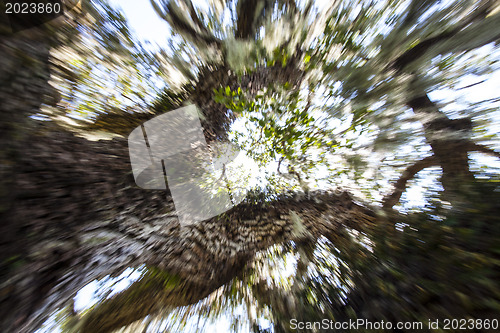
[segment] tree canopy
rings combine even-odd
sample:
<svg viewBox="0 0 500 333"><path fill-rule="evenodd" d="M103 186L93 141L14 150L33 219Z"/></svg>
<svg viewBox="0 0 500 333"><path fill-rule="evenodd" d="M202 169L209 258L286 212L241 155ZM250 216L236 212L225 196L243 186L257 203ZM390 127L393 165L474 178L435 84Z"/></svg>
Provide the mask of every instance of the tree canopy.
<svg viewBox="0 0 500 333"><path fill-rule="evenodd" d="M358 320L421 323L427 332L429 320L453 318L492 320L500 314L499 259L500 220L498 162L500 157L498 80L500 7L497 1L369 0L321 1L266 0L150 1L157 14L168 23L172 33L165 44L152 49L133 35L122 12L102 0L85 0L65 16L46 25L16 35L0 30L6 77L21 73L16 80L2 80L2 139L13 144L2 147L1 213L5 216L2 309L6 310L5 330L32 331L57 312L56 326L67 332L110 332L124 327L130 331L186 331L207 329L199 323L232 315L231 331L294 332L292 321L309 322ZM190 226L179 226L170 192L140 190L134 183L125 139L133 129L148 120L191 103L198 107L206 141L212 146L224 141L236 145L256 163L256 180L247 185L247 199L224 214ZM75 292L91 281L108 281L131 268L141 274L128 287L111 295L101 295L97 303L83 310L74 308ZM23 100L24 86L32 88L32 99ZM29 48L37 43L44 46L38 53Z"/></svg>

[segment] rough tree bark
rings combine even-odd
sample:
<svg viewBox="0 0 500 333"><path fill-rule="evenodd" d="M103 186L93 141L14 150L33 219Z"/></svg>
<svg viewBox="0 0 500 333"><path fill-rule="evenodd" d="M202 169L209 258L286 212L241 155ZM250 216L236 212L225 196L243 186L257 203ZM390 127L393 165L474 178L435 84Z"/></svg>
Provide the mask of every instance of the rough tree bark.
<svg viewBox="0 0 500 333"><path fill-rule="evenodd" d="M342 228L364 229L377 220L373 211L354 202L348 194L310 193L308 197L283 198L259 207L242 204L223 215L198 224L181 228L174 214L172 202L163 191L144 191L134 186L125 139L90 142L49 124L41 125L28 118L50 96L56 95L47 83L49 78L49 49L58 42L50 31L37 28L16 36L0 35L1 65L0 69L1 131L0 159L2 164L0 185L2 224L2 278L0 286L0 308L3 318L0 329L5 332L28 332L39 326L51 312L65 305L81 287L94 279L119 274L126 268L144 264L169 276L175 281L166 286L154 279L152 284L138 282L125 292L105 302L88 315L79 325L84 332L106 332L168 307L196 302L236 275L257 251L284 240L316 239L322 234L333 241ZM257 90L276 78L287 78L283 69L265 69L238 82L223 66L218 72L201 72L193 98L202 108L206 117L204 124L209 141L221 136L228 122L225 109L211 100L211 90L219 84ZM456 163L464 176L469 178L466 155L460 140L458 154L448 155L450 140L444 142L430 138L429 142L444 174L451 179L456 172ZM436 112L435 107L425 94L417 94L407 103L417 113ZM446 119L425 124L428 135L442 128L455 128L456 122ZM126 306L119 298L137 301L139 305L132 311L118 312ZM459 129L469 130L469 124L461 121ZM300 73L294 72L290 77L300 80ZM114 318L108 317L109 311L116 311Z"/></svg>
<svg viewBox="0 0 500 333"><path fill-rule="evenodd" d="M432 166L439 165L442 170L441 182L445 191L445 197L457 210L466 209L468 199L474 194L471 186L474 182L474 177L469 168L468 152L482 150L471 141L473 124L469 118L451 119L428 97L427 89L418 68L419 62L426 57L430 59L440 54L446 54L452 52L458 53L471 50L499 40L500 35L488 27L500 23L500 15L495 1L486 0L478 2L478 6L474 12L469 15L452 29L420 41L402 54L389 64L388 68L395 70L397 76L404 73L411 75L411 81L408 88L407 106L411 108L423 126L426 140L432 149L433 156L418 162L406 170L407 176L403 175L396 184L396 191L392 197L388 195L383 206L390 208L396 203L405 187L406 182L422 169ZM407 16L408 24L414 21L418 16L416 12L421 4L417 1L413 3ZM464 42L457 42L453 39Z"/></svg>
<svg viewBox="0 0 500 333"><path fill-rule="evenodd" d="M285 198L260 206L239 205L223 215L192 226L180 227L176 216L172 214L172 204L163 191L145 191L134 186L125 140L90 142L49 125L41 125L36 132L25 140L32 144L21 152L17 172L15 206L11 212L11 218L18 223L18 232L10 242L10 247L15 248L23 243L22 266L13 272L14 279L9 282L9 297L23 297L30 306L25 308L16 307L15 318L24 321L29 314L35 317L15 329L27 331L40 324L46 314L64 304L80 288L92 280L110 274L119 274L126 268L146 264L178 277L183 282L167 293L164 303L149 308L159 298L141 298L144 302L134 315L128 314L127 321L117 315L117 321L102 318L106 313L98 311L87 320L84 327L88 331L97 332L138 319L147 311L153 311L159 307L184 305L199 300L236 275L253 255L257 251L286 240L298 240L307 237L315 239L321 235L333 238L340 229L346 227L361 230L374 222L375 216L369 208L355 204L348 194L322 193L311 193L309 197ZM157 297L164 297L165 293L159 293ZM10 304L8 297L3 304Z"/></svg>
<svg viewBox="0 0 500 333"><path fill-rule="evenodd" d="M12 316L13 303L23 308L33 308L37 303L31 303L29 299L24 299L22 293L15 294L8 280L15 267L21 264L28 250L19 244L13 244L13 240L22 232L23 221L16 220L14 211L16 208L19 192L17 191L18 173L22 151L26 148L26 138L33 129L34 123L28 117L39 111L41 104L54 104L58 99L57 92L48 82L50 76L49 67L49 56L50 48L57 45L58 41L50 31L60 23L57 19L50 25L26 30L13 34L3 13L0 22L0 170L0 247L0 270L1 274L0 297L0 311L5 314L4 320L11 323L23 321L23 317Z"/></svg>
<svg viewBox="0 0 500 333"><path fill-rule="evenodd" d="M82 286L95 279L119 274L128 267L137 267L143 264L160 269L182 280L181 284L169 292L161 306L175 306L197 301L233 277L256 252L280 241L327 234L334 237L336 231L345 226L360 228L366 222L373 222L374 216L370 210L354 203L349 196L330 193L311 194L308 198L285 198L262 207L239 206L224 215L194 226L181 228L172 212L172 202L163 191L144 191L134 186L125 139L93 142L77 137L53 124L42 124L29 118L44 103L57 101L57 94L47 83L50 76L49 50L58 43L50 29L36 28L19 35L2 35L1 45L4 79L1 92L2 110L2 166L2 278L0 288L0 306L2 315L1 331L30 332L40 325L50 313L65 305ZM266 68L237 82L234 76L222 69L215 73L202 73L216 82L200 79L196 88L199 93L196 101L206 112L205 128L212 129L207 139L212 140L222 134L227 120L217 104L211 109L211 90L216 84L242 85L252 93L272 80L291 80L286 74L287 68ZM110 320L105 326L99 311L84 321L84 330L95 332L123 325L158 307L142 308L123 322ZM143 298L144 304L154 302L154 298ZM300 81L300 73L293 76Z"/></svg>

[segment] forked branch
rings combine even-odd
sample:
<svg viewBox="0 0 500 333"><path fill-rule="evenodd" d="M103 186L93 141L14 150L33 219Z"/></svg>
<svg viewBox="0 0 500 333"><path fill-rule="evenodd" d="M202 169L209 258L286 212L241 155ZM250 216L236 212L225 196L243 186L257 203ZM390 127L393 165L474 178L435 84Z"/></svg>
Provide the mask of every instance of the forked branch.
<svg viewBox="0 0 500 333"><path fill-rule="evenodd" d="M474 151L483 153L489 155L499 158L500 158L500 152L498 152L494 150L483 145L477 144L473 142L469 142L467 145L468 152L469 151Z"/></svg>
<svg viewBox="0 0 500 333"><path fill-rule="evenodd" d="M400 177L395 184L394 191L389 195L384 198L383 203L383 209L391 209L394 205L398 203L402 193L406 190L407 182L415 176L419 172L426 168L439 165L437 159L433 156L429 156L415 163L407 168ZM465 143L465 148L469 151L474 151L479 152L499 158L500 158L500 153L492 149L482 145L470 141L467 143Z"/></svg>
<svg viewBox="0 0 500 333"><path fill-rule="evenodd" d="M437 159L433 156L430 156L418 161L412 165L407 168L402 174L395 184L394 191L389 195L384 198L383 203L383 209L391 209L399 200L402 194L406 189L407 182L413 178L419 172L426 168L438 165Z"/></svg>

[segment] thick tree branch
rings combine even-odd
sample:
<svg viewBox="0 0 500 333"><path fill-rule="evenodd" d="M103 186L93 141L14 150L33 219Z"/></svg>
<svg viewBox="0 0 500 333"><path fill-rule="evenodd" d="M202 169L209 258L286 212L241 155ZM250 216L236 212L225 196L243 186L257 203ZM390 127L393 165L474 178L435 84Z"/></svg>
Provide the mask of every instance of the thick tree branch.
<svg viewBox="0 0 500 333"><path fill-rule="evenodd" d="M184 281L173 275L153 269L150 269L137 281L124 291L111 298L97 305L75 325L80 333L99 333L110 332L124 326L128 325L149 315L154 315L163 310L168 310L178 306L183 306L191 304L199 299L207 296L214 290L210 289L199 290L199 286L193 284L188 281ZM220 286L229 281L221 280ZM195 299L190 298L194 295Z"/></svg>
<svg viewBox="0 0 500 333"><path fill-rule="evenodd" d="M407 168L396 182L394 186L394 191L383 200L383 205L384 209L390 209L396 204L397 204L402 194L406 189L406 185L408 181L412 179L417 173L426 168L439 165L437 159L433 156L429 156L413 164ZM475 143L471 141L468 141L463 144L465 149L468 151L475 151L484 153L495 157L500 158L500 153L492 149L482 145Z"/></svg>
<svg viewBox="0 0 500 333"><path fill-rule="evenodd" d="M483 145L477 144L471 141L467 143L467 149L470 151L475 151L484 153L495 157L500 158L500 152L498 152L494 150Z"/></svg>
<svg viewBox="0 0 500 333"><path fill-rule="evenodd" d="M486 27L496 26L490 22L482 22L486 19L493 22L497 22L498 13L493 15L496 17L487 17L496 7L496 1L483 1L483 3L468 17L464 20L456 27L448 31L443 32L435 36L426 39L422 41L402 54L391 63L390 67L399 71L403 71L405 67L416 61L429 51L445 41L450 40L460 34L465 34L470 30L474 29L477 24L485 25L487 23ZM492 37L484 36L479 36L478 42L470 47L475 48L480 47L500 38L500 34L496 34ZM451 51L451 49L445 49L438 51L442 54ZM462 50L464 48L458 48Z"/></svg>
<svg viewBox="0 0 500 333"><path fill-rule="evenodd" d="M10 217L16 224L15 237L4 239L3 248L17 248L20 241L25 251L21 258L27 261L20 272L11 272L15 277L8 295L23 297L25 306L3 311L5 316L14 309L16 318L29 316L41 305L47 310L12 330L20 332L30 331L44 320L45 316L64 305L78 289L93 280L111 274L118 274L126 268L145 264L178 276L193 294L185 299L195 302L233 277L256 252L283 241L326 236L333 240L344 227L363 230L375 222L375 214L369 209L354 203L348 194L323 193L311 192L308 197L284 197L264 205L241 204L222 215L202 223L181 228L175 216L170 214L173 208L172 202L165 199L165 191L148 191L137 188L133 183L126 140L90 142L59 129L54 125L40 125L25 142L30 142L21 152L15 187L17 191L14 198L16 208ZM181 293L172 290L167 298L170 306L181 305ZM25 280L31 281L26 288ZM11 304L4 300L3 305ZM39 270L33 267L45 267Z"/></svg>
<svg viewBox="0 0 500 333"><path fill-rule="evenodd" d="M173 29L182 34L196 44L201 42L207 45L217 45L219 48L222 42L212 34L203 24L199 19L190 1L187 7L191 7L190 16L194 23L199 28L200 32L198 32L186 18L182 16L179 6L172 1L163 1L163 4L165 11L162 11L155 0L150 0L151 4L160 17L167 21L171 25Z"/></svg>
<svg viewBox="0 0 500 333"><path fill-rule="evenodd" d="M187 0L188 3L190 16L193 21L200 30L206 35L210 35L214 36L211 33L203 23L200 19L193 4L191 0Z"/></svg>
<svg viewBox="0 0 500 333"><path fill-rule="evenodd" d="M352 202L348 194L339 195L332 193L316 192L311 194L311 199L302 197L282 198L271 203L265 208L256 209L253 205L247 204L240 205L223 215L201 223L180 229L176 237L163 238L157 234L149 236L154 239L147 264L151 267L160 267L164 273L138 281L129 289L98 306L84 318L84 332L108 332L164 309L193 303L203 298L237 275L257 251L263 250L274 244L290 240L298 242L308 239L316 239L321 235L334 240L341 236L343 228L352 228L361 231L370 226L375 220L374 214L369 210ZM143 230L139 227L130 234L134 238L144 234ZM170 281L170 276L175 276L175 283ZM163 287L165 283L169 284L168 288Z"/></svg>
<svg viewBox="0 0 500 333"><path fill-rule="evenodd" d="M437 159L433 156L429 156L419 161L418 161L407 168L396 182L394 186L394 191L383 200L383 209L391 209L394 205L398 203L400 198L402 194L406 189L407 182L413 178L419 172L426 168L438 165Z"/></svg>
<svg viewBox="0 0 500 333"><path fill-rule="evenodd" d="M406 104L413 109L413 111L422 123L426 140L431 147L434 156L442 169L443 175L441 179L445 191L449 194L450 202L456 199L459 200L457 194L460 188L475 180L469 168L469 164L468 151L466 145L470 139L472 130L472 122L469 118L453 119L448 118L444 113L440 111L437 105L431 101L417 75L414 75L410 85L411 96Z"/></svg>
<svg viewBox="0 0 500 333"><path fill-rule="evenodd" d="M169 2L167 5L168 14L170 15L171 19L171 23L173 28L177 29L182 33L183 33L188 37L195 43L200 40L208 44L216 44L220 47L221 41L210 34L204 33L200 34L181 16L174 6L173 2Z"/></svg>
<svg viewBox="0 0 500 333"><path fill-rule="evenodd" d="M265 9L266 3L269 1L263 0L239 0L236 9L237 13L236 38L245 39L254 37L256 33L255 25L255 21L262 15Z"/></svg>

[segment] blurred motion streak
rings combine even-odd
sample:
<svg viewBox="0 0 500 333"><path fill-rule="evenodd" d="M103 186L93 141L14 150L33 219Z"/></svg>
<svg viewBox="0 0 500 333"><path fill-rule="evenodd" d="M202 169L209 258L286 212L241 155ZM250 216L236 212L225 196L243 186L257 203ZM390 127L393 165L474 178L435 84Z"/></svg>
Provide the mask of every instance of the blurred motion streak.
<svg viewBox="0 0 500 333"><path fill-rule="evenodd" d="M0 332L295 332L295 322L346 322L354 320L422 323L423 332L435 331L428 322L467 318L467 330L497 332L500 318L500 30L500 3L492 0L342 0L338 1L280 0L154 0L150 2L90 0L62 1L67 11L52 20L17 13L33 27L13 30L7 14L8 0L0 4Z"/></svg>

